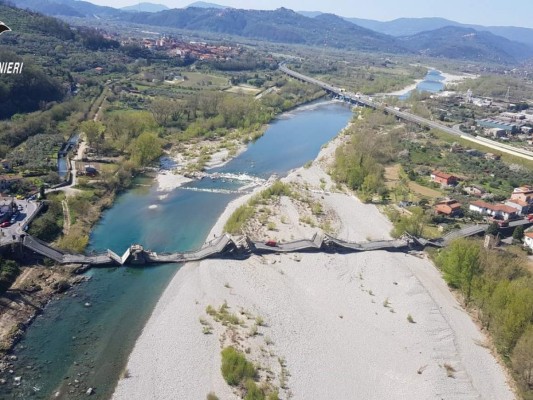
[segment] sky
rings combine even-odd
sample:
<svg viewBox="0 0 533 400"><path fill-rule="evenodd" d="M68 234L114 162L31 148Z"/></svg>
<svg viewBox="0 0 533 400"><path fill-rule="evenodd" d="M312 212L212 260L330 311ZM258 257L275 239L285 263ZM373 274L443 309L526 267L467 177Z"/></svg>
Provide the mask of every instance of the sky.
<svg viewBox="0 0 533 400"><path fill-rule="evenodd" d="M508 3L502 0L331 0L327 1L299 0L256 0L252 1L240 0L214 0L209 2L237 8L254 9L275 9L283 6L295 10L316 11L329 12L346 17L355 17L385 21L403 17L441 17L464 23L487 25L506 25L533 28L533 0L515 0ZM113 0L112 5L118 7L135 4L144 1L163 4L171 8L181 8L190 4L196 0ZM110 5L110 0L87 0L100 5Z"/></svg>

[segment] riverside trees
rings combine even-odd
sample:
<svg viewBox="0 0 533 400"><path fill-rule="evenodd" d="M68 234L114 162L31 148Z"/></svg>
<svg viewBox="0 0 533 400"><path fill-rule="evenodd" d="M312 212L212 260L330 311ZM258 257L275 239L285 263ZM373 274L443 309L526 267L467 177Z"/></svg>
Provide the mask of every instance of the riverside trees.
<svg viewBox="0 0 533 400"><path fill-rule="evenodd" d="M480 319L484 327L490 331L496 347L505 360L510 361L526 398L530 398L533 392L533 275L524 268L525 260L512 254L483 249L480 243L472 240L458 239L436 257L436 264L442 269L444 278L450 286L457 288L463 295L467 303L479 309Z"/></svg>

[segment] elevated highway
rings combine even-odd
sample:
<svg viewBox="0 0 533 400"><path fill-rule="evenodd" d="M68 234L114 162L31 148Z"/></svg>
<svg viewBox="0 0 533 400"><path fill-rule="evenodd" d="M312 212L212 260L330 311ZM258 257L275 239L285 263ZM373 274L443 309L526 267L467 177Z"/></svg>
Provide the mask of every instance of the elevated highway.
<svg viewBox="0 0 533 400"><path fill-rule="evenodd" d="M339 97L352 104L364 106L384 111L401 119L418 125L441 130L449 134L457 136L500 152L505 153L531 161L533 161L533 152L501 143L485 138L477 137L426 118L402 111L373 100L370 96L356 94L351 92L346 92L345 90L316 79L291 70L282 63L279 67L280 71L294 78L320 87L328 93Z"/></svg>

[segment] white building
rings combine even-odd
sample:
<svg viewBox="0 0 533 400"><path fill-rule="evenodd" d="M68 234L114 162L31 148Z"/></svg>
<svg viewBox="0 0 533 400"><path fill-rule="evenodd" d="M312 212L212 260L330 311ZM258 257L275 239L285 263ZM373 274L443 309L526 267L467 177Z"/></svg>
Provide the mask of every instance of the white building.
<svg viewBox="0 0 533 400"><path fill-rule="evenodd" d="M524 246L528 247L529 249L533 251L533 232L526 232L524 235Z"/></svg>
<svg viewBox="0 0 533 400"><path fill-rule="evenodd" d="M468 210L485 215L491 216L498 219L509 220L515 218L517 213L517 209L503 204L492 204L481 200L478 200L471 203Z"/></svg>

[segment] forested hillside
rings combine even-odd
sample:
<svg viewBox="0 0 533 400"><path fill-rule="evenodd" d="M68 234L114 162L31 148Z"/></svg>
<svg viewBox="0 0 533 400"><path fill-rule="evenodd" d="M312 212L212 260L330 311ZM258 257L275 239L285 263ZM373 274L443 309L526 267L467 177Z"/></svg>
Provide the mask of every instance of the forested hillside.
<svg viewBox="0 0 533 400"><path fill-rule="evenodd" d="M0 13L3 21L13 30L0 36L0 61L24 61L23 73L19 75L5 74L0 75L0 119L5 119L17 113L31 112L44 107L51 102L61 101L74 88L75 80L72 73L86 71L104 64L118 69L123 67L123 56L117 52L111 53L107 50L117 47L118 43L105 39L95 31L89 29L73 31L66 23L54 18L12 7L4 3L0 3ZM88 53L87 48L93 51Z"/></svg>

